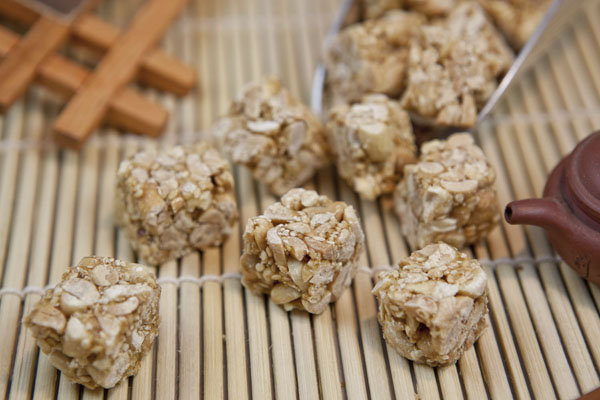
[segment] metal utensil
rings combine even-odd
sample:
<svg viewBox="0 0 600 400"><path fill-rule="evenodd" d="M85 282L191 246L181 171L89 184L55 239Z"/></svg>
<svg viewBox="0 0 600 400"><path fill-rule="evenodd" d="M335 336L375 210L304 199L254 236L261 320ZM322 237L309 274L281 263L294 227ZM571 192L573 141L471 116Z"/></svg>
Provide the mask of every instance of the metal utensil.
<svg viewBox="0 0 600 400"><path fill-rule="evenodd" d="M554 0L550 6L546 14L532 35L517 55L514 62L493 93L486 104L478 114L477 125L486 117L513 82L535 62L564 26L583 5L598 0ZM325 66L321 63L316 67L311 92L311 108L318 115L323 116L323 97L326 74ZM353 6L354 0L344 0L337 12L325 38L325 49L340 30L346 17Z"/></svg>

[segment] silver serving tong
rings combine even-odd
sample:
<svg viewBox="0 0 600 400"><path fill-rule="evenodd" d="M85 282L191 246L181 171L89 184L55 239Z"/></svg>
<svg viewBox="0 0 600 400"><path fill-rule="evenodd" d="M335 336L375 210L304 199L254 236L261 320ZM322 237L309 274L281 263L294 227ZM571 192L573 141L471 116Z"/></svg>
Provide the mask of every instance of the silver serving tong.
<svg viewBox="0 0 600 400"><path fill-rule="evenodd" d="M482 110L479 112L476 127L490 112L512 83L534 63L565 25L584 4L598 0L554 0L537 28L517 55L514 62L497 87ZM325 66L321 63L316 67L311 92L311 107L315 114L323 117L323 97L326 74ZM324 49L327 49L331 41L341 29L356 0L343 0L325 37Z"/></svg>

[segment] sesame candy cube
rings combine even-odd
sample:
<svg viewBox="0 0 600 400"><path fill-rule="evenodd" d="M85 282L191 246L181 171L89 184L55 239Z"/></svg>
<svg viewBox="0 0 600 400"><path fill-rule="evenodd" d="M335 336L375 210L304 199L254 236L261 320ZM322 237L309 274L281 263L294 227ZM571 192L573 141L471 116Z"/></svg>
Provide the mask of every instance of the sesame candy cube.
<svg viewBox="0 0 600 400"><path fill-rule="evenodd" d="M493 186L496 177L494 169L487 160L482 150L475 144L471 135L467 133L453 134L446 140L433 140L422 145L419 162L405 167L403 179L397 187L394 196L395 209L401 221L402 230L413 249L422 248L428 244L443 241L459 248L478 242L485 237L498 222L500 217L496 193Z"/></svg>
<svg viewBox="0 0 600 400"><path fill-rule="evenodd" d="M380 273L373 292L378 299L379 305L378 317L386 342L408 359L433 366L447 365L455 362L480 337L487 325L485 319L487 312L487 278L478 261L470 258L453 247L443 243L429 245L422 249L413 253L399 264L397 269Z"/></svg>
<svg viewBox="0 0 600 400"><path fill-rule="evenodd" d="M115 214L118 225L123 229L132 246L144 263L154 265L183 256L195 250L220 245L231 232L231 228L237 217L237 208L235 199L233 178L227 161L221 157L219 153L208 144L200 142L192 145L173 147L159 152L153 151L142 151L121 163L118 173Z"/></svg>
<svg viewBox="0 0 600 400"><path fill-rule="evenodd" d="M138 372L142 356L151 349L154 340L158 333L160 289L153 274L141 265L122 261L107 257L84 257L77 266L69 268L55 288L48 289L40 301L24 319L24 323L31 331L41 349L49 358L52 364L70 380L92 389L98 387L111 388L124 379Z"/></svg>
<svg viewBox="0 0 600 400"><path fill-rule="evenodd" d="M282 195L292 188L299 186L314 175L318 169L328 164L330 157L322 126L310 110L284 88L279 80L272 78L267 78L258 83L249 83L239 93L230 106L229 112L217 121L212 128L212 134L235 163L242 165L248 168L254 178L267 186L273 194Z"/></svg>
<svg viewBox="0 0 600 400"><path fill-rule="evenodd" d="M401 104L411 115L415 123L440 127L456 127L466 129L475 125L478 111L483 107L497 86L498 81L511 66L514 58L510 48L502 36L488 19L479 5L474 1L459 2L446 17L422 26L412 44L407 58L406 89L402 95Z"/></svg>
<svg viewBox="0 0 600 400"><path fill-rule="evenodd" d="M402 176L404 165L415 162L416 147L409 117L396 101L391 100L384 95L377 94L363 97L362 101L353 105L338 105L332 109L327 127L328 139L335 154L338 172L361 197L372 201L380 195L392 192Z"/></svg>
<svg viewBox="0 0 600 400"><path fill-rule="evenodd" d="M419 28L426 20L425 16L416 12L409 12L398 10L392 10L383 17L350 25L339 32L333 39L325 54L325 64L327 71L327 88L331 104L358 101L366 94L373 93L381 93L391 96L399 96L405 88L405 79L408 56L411 41L418 32Z"/></svg>
<svg viewBox="0 0 600 400"><path fill-rule="evenodd" d="M242 283L253 292L269 294L273 301L288 310L295 308L318 314L323 312L330 302L337 300L345 288L349 286L357 270L357 262L364 247L364 236L354 208L342 202L334 202L314 191L299 189L293 189L283 196L280 202L275 203L267 208L263 215L248 220L243 238L244 248L241 260L243 278Z"/></svg>

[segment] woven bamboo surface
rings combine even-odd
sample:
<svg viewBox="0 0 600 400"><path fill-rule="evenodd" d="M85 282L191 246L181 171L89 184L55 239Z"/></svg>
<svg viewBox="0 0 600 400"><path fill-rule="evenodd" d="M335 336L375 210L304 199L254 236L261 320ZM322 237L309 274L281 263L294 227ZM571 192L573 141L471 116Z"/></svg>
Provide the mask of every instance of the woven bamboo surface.
<svg viewBox="0 0 600 400"><path fill-rule="evenodd" d="M387 198L377 202L362 202L337 178L333 169L322 170L309 185L322 193L354 204L361 214L369 247L352 287L322 315L314 316L301 312L287 313L266 298L254 296L242 287L239 280L240 235L233 235L222 248L190 255L177 262L169 262L155 269L162 286L160 333L151 354L145 358L139 374L109 391L89 391L68 382L51 365L19 322L39 298L40 288L57 282L64 269L89 253L134 260L129 244L113 224L112 209L116 172L119 160L141 148L199 139L242 84L265 74L278 74L292 91L307 101L313 69L320 55L322 39L339 0L193 0L164 41L165 48L196 67L201 84L199 92L180 101L150 92L153 97L173 112L167 134L158 142L105 130L93 138L80 153L58 150L48 138L50 122L57 116L58 104L41 90L31 90L0 122L0 398L112 399L182 398L279 399L402 399L507 398L573 399L600 386L600 288L579 278L568 266L557 260L542 230L502 225L485 242L471 249L489 274L490 328L456 365L434 369L406 361L384 343L376 318L376 302L370 291L372 269L397 262L409 252ZM578 15L535 66L508 94L478 132L476 137L498 172L497 189L502 206L510 200L540 195L550 169L600 122L600 8L593 6ZM274 199L241 168L235 170L241 226ZM99 12L106 18L124 23L140 1L107 1Z"/></svg>

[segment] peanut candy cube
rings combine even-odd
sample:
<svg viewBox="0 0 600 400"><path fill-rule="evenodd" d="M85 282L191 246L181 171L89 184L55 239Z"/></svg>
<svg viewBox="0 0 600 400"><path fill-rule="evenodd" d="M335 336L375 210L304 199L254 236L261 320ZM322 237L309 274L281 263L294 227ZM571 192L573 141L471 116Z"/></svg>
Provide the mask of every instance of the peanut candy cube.
<svg viewBox="0 0 600 400"><path fill-rule="evenodd" d="M446 141L435 140L422 144L419 162L405 167L403 179L396 189L394 199L396 212L401 220L403 232L413 249L422 248L428 244L443 241L459 248L475 243L484 238L499 221L499 209L495 190L493 186L496 177L494 169L487 160L482 150L475 144L471 135L467 133L451 135Z"/></svg>
<svg viewBox="0 0 600 400"><path fill-rule="evenodd" d="M31 331L42 351L49 356L51 363L72 381L93 389L97 387L111 388L124 379L138 372L142 358L151 348L158 331L159 321L159 300L161 291L153 274L142 265L126 262L108 257L86 257L63 274L61 282L52 289L48 289L42 299L24 319L24 323Z"/></svg>
<svg viewBox="0 0 600 400"><path fill-rule="evenodd" d="M328 139L335 155L338 172L361 197L372 201L381 194L391 193L401 178L404 165L416 162L416 148L409 116L396 102L389 99L384 95L375 95L364 96L362 101L353 105L340 104L332 109L327 127Z"/></svg>
<svg viewBox="0 0 600 400"><path fill-rule="evenodd" d="M363 95L370 93L381 93L391 96L396 96L401 94L404 88L406 67L408 62L408 53L411 40L418 32L419 28L425 21L425 16L419 13L395 10L388 13L381 18L354 24L345 28L334 38L325 55L325 63L327 70L327 86L329 101L332 105L348 102L359 101Z"/></svg>
<svg viewBox="0 0 600 400"><path fill-rule="evenodd" d="M154 265L183 256L195 250L220 245L231 232L231 228L237 217L237 207L235 198L233 177L228 164L215 149L206 143L201 142L187 146L176 146L159 152L153 151L142 151L122 162L119 169L116 196L115 218L118 225L123 229L133 248L145 263Z"/></svg>
<svg viewBox="0 0 600 400"><path fill-rule="evenodd" d="M212 131L213 135L221 144L225 152L229 154L234 162L248 167L254 178L263 183L276 195L281 195L293 188L300 185L313 176L316 170L328 164L330 159L326 141L321 124L308 108L289 93L277 79L269 78L257 83L251 83L245 86L233 101L227 114L214 124Z"/></svg>
<svg viewBox="0 0 600 400"><path fill-rule="evenodd" d="M241 260L243 278L242 283L253 292L259 294L264 293L269 294L274 303L281 304L287 311L295 308L318 314L323 312L330 302L337 300L345 288L349 286L357 270L357 261L363 249L364 237L359 220L353 207L341 202L334 202L314 191L299 189L292 189L277 202L267 208L263 215L249 219L243 237L244 248Z"/></svg>
<svg viewBox="0 0 600 400"><path fill-rule="evenodd" d="M471 259L465 254L444 243L430 244L422 249L413 253L399 264L397 269L380 273L373 292L377 296L379 305L378 317L386 342L408 359L433 366L447 365L456 362L468 348L480 337L487 325L485 319L487 312L487 278L478 261Z"/></svg>
<svg viewBox="0 0 600 400"><path fill-rule="evenodd" d="M498 80L506 72L513 62L512 51L496 28L490 23L481 7L475 1L466 1L458 4L448 15L421 27L411 46L407 61L406 88L400 103L411 115L415 123L440 127L470 128L476 123L478 110L483 107L497 86Z"/></svg>

